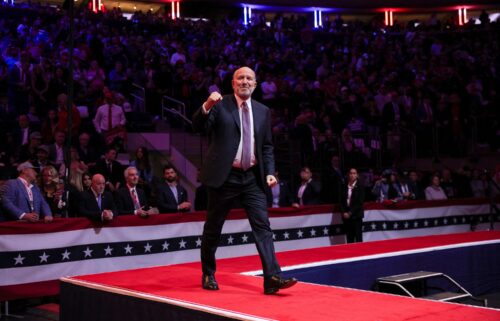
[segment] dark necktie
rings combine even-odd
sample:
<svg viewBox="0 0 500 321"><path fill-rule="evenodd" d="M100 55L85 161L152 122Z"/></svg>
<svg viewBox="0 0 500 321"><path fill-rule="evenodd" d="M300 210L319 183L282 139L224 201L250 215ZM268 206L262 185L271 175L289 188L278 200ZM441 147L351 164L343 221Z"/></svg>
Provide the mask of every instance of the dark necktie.
<svg viewBox="0 0 500 321"><path fill-rule="evenodd" d="M251 122L249 109L247 103L243 102L241 106L242 108L242 149L241 166L243 170L249 169L251 165L252 146L251 139Z"/></svg>

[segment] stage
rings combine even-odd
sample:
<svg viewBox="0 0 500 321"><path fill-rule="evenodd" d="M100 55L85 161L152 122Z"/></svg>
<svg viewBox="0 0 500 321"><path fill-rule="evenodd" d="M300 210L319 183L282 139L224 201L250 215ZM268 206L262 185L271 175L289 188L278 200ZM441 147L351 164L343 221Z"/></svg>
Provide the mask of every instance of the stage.
<svg viewBox="0 0 500 321"><path fill-rule="evenodd" d="M292 288L281 291L276 295L264 296L258 256L250 256L218 260L217 277L221 290L214 292L201 290L200 263L192 263L148 268L65 278L61 279L61 321L124 320L130 321L157 320L381 320L387 321L414 320L468 320L495 321L500 320L500 310L418 299L366 291L371 284L366 277L390 275L393 271L413 272L423 267L427 269L448 267L453 277L477 293L500 288L500 232L478 232L371 242L349 245L341 245L277 253L285 275L296 275L300 282ZM334 285L340 279L349 284L357 284L358 290ZM449 260L454 256L462 265ZM323 284L314 284L309 282L319 282Z"/></svg>

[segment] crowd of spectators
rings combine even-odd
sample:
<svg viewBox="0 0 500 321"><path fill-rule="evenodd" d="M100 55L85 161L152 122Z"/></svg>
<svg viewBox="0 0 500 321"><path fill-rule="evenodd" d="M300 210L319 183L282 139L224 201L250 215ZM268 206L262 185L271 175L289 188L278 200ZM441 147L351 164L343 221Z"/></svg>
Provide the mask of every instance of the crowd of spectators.
<svg viewBox="0 0 500 321"><path fill-rule="evenodd" d="M404 142L405 135L416 135L417 153L422 156L433 156L433 137L437 140L443 154L465 156L469 131L476 130L478 139L495 151L499 148L498 126L500 75L499 25L483 16L480 25L469 24L460 28L453 19L441 21L432 16L428 21L415 21L386 28L378 17L369 22L345 21L339 16L325 23L322 29L312 29L304 16L277 14L267 25L263 15L255 15L250 25L244 27L240 20L225 17L208 21L181 19L173 21L162 15L138 12L128 21L116 7L98 15L82 7L75 11L73 70L74 98L71 113L66 108L69 90L69 20L65 12L53 7L32 4L25 8L2 7L0 14L0 118L0 174L2 179L16 178L18 165L28 161L38 170L51 166L55 169L40 185L51 194L60 189L59 178L64 177L68 163L70 167L70 185L81 191L93 174L105 175L106 188L111 191L118 190L125 180L123 170L114 158L126 140L127 114L133 110L129 102L132 83L145 88L148 113L160 114L162 95L168 95L186 103L188 118L212 91L231 93L231 76L236 67L247 65L255 69L259 84L253 96L271 107L273 114L273 135L278 140L284 136L297 143L303 173L322 176L315 189L318 202L335 202L338 182L344 181L345 170L352 166L365 169L360 173L367 187L373 187L373 200L422 199L426 197L485 197L486 174L479 168L463 168L438 174L442 191L438 192L430 177L438 173L402 172L400 168L379 173L370 169L379 153L394 162L408 146ZM139 181L149 195L154 195L152 170L146 148L139 148L133 158L133 165L138 169ZM306 204L298 198L292 181L291 204ZM106 177L107 164L116 162L117 170ZM69 151L65 144L70 137L73 145ZM72 131L66 127L71 114ZM490 175L498 184L499 175Z"/></svg>

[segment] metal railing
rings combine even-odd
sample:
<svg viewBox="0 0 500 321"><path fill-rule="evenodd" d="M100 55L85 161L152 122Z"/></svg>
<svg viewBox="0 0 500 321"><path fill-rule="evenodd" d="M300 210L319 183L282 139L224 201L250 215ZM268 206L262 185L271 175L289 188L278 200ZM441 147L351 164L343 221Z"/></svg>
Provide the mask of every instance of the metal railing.
<svg viewBox="0 0 500 321"><path fill-rule="evenodd" d="M131 106L132 104L132 110L138 112L145 112L146 110L146 101L145 88L135 83L134 82L131 86L131 91L130 95L132 99Z"/></svg>
<svg viewBox="0 0 500 321"><path fill-rule="evenodd" d="M184 123L183 125L187 124L190 126L192 125L192 121L186 116L186 107L184 103L166 95L162 96L161 105L162 119L172 121L176 123L179 117ZM165 115L169 114L174 117L169 118Z"/></svg>

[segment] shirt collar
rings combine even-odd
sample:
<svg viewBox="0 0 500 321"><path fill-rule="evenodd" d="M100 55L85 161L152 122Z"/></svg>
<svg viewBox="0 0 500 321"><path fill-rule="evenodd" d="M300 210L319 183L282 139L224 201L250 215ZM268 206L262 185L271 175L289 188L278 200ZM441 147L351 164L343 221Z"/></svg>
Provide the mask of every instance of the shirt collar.
<svg viewBox="0 0 500 321"><path fill-rule="evenodd" d="M18 177L19 181L20 179L24 186L25 186L29 188L32 188L33 186L33 184L29 183L24 179L22 177Z"/></svg>
<svg viewBox="0 0 500 321"><path fill-rule="evenodd" d="M241 98L236 95L235 96L237 102L237 106L240 107L241 107L242 103L245 102L246 102L247 105L250 110L251 108L251 98L250 98L246 100L241 99Z"/></svg>

